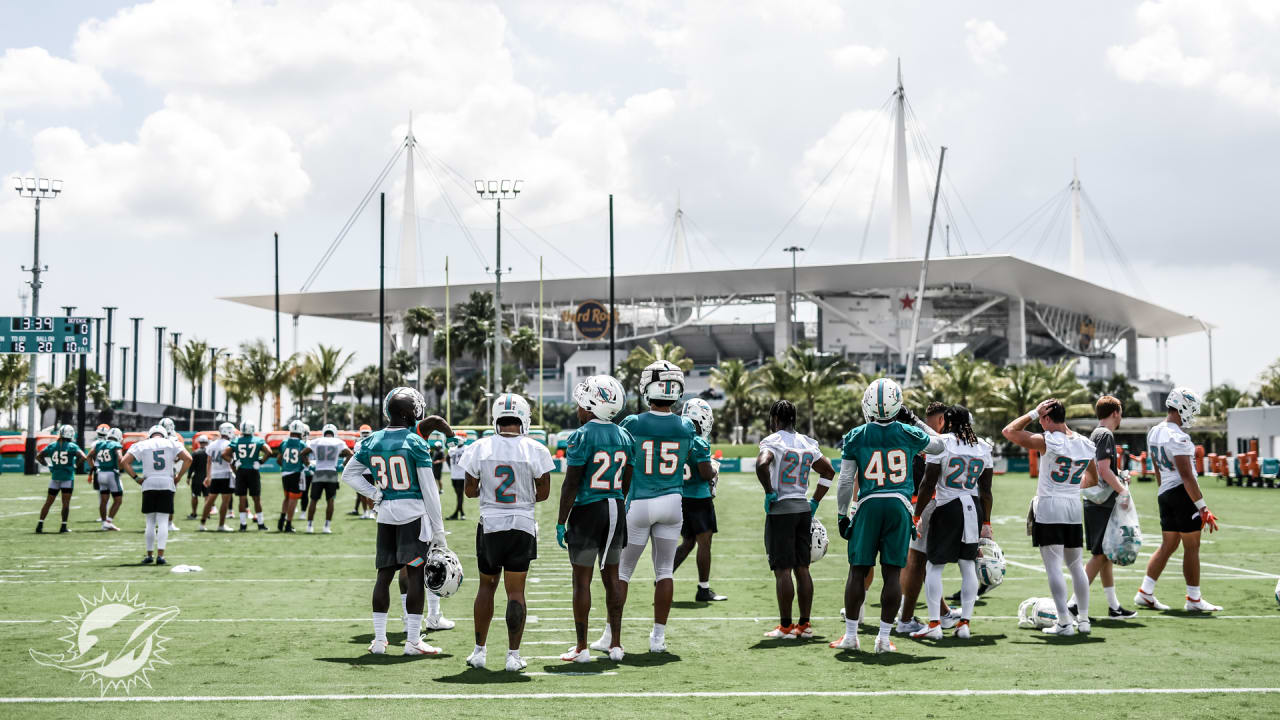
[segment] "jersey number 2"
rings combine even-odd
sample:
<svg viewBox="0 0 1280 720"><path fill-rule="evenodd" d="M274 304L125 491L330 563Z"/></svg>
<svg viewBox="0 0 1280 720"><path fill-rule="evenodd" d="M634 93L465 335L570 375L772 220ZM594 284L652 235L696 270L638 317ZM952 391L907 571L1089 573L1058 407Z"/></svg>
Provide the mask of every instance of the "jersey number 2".
<svg viewBox="0 0 1280 720"><path fill-rule="evenodd" d="M510 491L512 486L516 480L516 474L511 466L500 465L494 468L494 478L502 480L495 490L495 500L500 503L514 503L517 499L516 494Z"/></svg>

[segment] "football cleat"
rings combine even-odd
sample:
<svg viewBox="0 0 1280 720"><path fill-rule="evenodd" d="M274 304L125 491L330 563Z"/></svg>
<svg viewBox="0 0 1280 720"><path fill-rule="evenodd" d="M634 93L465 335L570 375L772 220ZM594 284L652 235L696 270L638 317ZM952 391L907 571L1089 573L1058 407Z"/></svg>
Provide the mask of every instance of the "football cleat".
<svg viewBox="0 0 1280 720"><path fill-rule="evenodd" d="M1086 618L1079 621L1077 625L1077 632L1080 634L1091 634L1091 621L1087 618Z"/></svg>
<svg viewBox="0 0 1280 720"><path fill-rule="evenodd" d="M232 529L228 526L224 524L218 527L218 532L232 532Z"/></svg>
<svg viewBox="0 0 1280 720"><path fill-rule="evenodd" d="M506 658L505 669L508 672L519 672L527 668L527 662L518 653L509 653Z"/></svg>
<svg viewBox="0 0 1280 720"><path fill-rule="evenodd" d="M152 564L154 560L153 556L147 555L142 559L141 564L145 565Z"/></svg>
<svg viewBox="0 0 1280 720"><path fill-rule="evenodd" d="M1072 624L1068 624L1064 625L1056 623L1048 628L1043 628L1042 631L1044 634L1062 637L1068 637L1076 635L1076 626Z"/></svg>
<svg viewBox="0 0 1280 720"><path fill-rule="evenodd" d="M242 523L239 527L239 531L242 532L246 532L247 530L247 524Z"/></svg>
<svg viewBox="0 0 1280 720"><path fill-rule="evenodd" d="M897 651L896 645L892 642L890 638L886 637L877 636L875 641L874 650L875 654L883 654Z"/></svg>
<svg viewBox="0 0 1280 720"><path fill-rule="evenodd" d="M180 530L181 529L172 522L169 522L169 532L176 532Z"/></svg>
<svg viewBox="0 0 1280 720"><path fill-rule="evenodd" d="M441 615L428 615L424 620L424 625L427 630L449 630L454 628L456 624L455 622L446 618Z"/></svg>
<svg viewBox="0 0 1280 720"><path fill-rule="evenodd" d="M201 523L198 528L199 533L200 532L207 532L208 530L207 526L203 523Z"/></svg>
<svg viewBox="0 0 1280 720"><path fill-rule="evenodd" d="M332 534L332 531L330 527L326 526L322 528L322 534Z"/></svg>
<svg viewBox="0 0 1280 720"><path fill-rule="evenodd" d="M727 597L716 593L709 587L705 588L699 587L696 592L695 597L695 602L703 602L722 601L727 600Z"/></svg>
<svg viewBox="0 0 1280 720"><path fill-rule="evenodd" d="M484 669L486 664L486 651L484 647L474 649L472 653L466 658L466 664L470 667L477 669Z"/></svg>
<svg viewBox="0 0 1280 720"><path fill-rule="evenodd" d="M561 662L584 663L591 662L593 659L588 648L580 650L575 646L569 648L566 652L560 655Z"/></svg>
<svg viewBox="0 0 1280 720"><path fill-rule="evenodd" d="M308 522L306 530L307 535L308 534L313 534L314 532L314 528L312 524Z"/></svg>
<svg viewBox="0 0 1280 720"><path fill-rule="evenodd" d="M386 640L382 640L374 639L369 646L369 652L373 654L385 654L388 644Z"/></svg>
<svg viewBox="0 0 1280 720"><path fill-rule="evenodd" d="M961 619L960 610L953 608L950 612L940 618L941 627L944 629L953 629Z"/></svg>
<svg viewBox="0 0 1280 720"><path fill-rule="evenodd" d="M1222 607L1214 605L1205 601L1201 598L1193 600L1189 596L1184 604L1184 610L1190 612L1212 612L1221 611Z"/></svg>
<svg viewBox="0 0 1280 720"><path fill-rule="evenodd" d="M970 622L967 620L962 620L956 625L954 636L960 639L969 639L971 636Z"/></svg>
<svg viewBox="0 0 1280 720"><path fill-rule="evenodd" d="M1111 619L1130 619L1137 617L1138 613L1135 611L1126 609L1122 607L1110 608L1108 612L1108 617Z"/></svg>
<svg viewBox="0 0 1280 720"><path fill-rule="evenodd" d="M606 625L606 630L599 639L589 645L590 649L603 652L608 652L611 648L612 635L610 634Z"/></svg>
<svg viewBox="0 0 1280 720"><path fill-rule="evenodd" d="M773 629L763 634L764 637L770 639L795 639L797 635L794 625L788 626L778 625Z"/></svg>
<svg viewBox="0 0 1280 720"><path fill-rule="evenodd" d="M159 566L168 565L167 560L163 557L157 557L155 565Z"/></svg>
<svg viewBox="0 0 1280 720"><path fill-rule="evenodd" d="M1170 607L1158 601L1154 594L1149 594L1139 590L1134 597L1134 603L1141 608L1145 608L1160 611L1169 610Z"/></svg>
<svg viewBox="0 0 1280 720"><path fill-rule="evenodd" d="M839 640L829 643L829 648L840 650L860 650L860 643L857 634L850 635L846 633Z"/></svg>
<svg viewBox="0 0 1280 720"><path fill-rule="evenodd" d="M441 653L441 649L427 643L423 640L419 639L417 643L406 642L404 648L403 655L433 655Z"/></svg>
<svg viewBox="0 0 1280 720"><path fill-rule="evenodd" d="M911 620L904 622L900 620L897 624L896 631L900 634L911 634L927 627L914 617Z"/></svg>
<svg viewBox="0 0 1280 720"><path fill-rule="evenodd" d="M927 626L909 635L915 639L926 639L939 640L943 638L941 623L938 621L930 621Z"/></svg>
<svg viewBox="0 0 1280 720"><path fill-rule="evenodd" d="M799 624L793 625L792 629L797 637L803 639L811 639L814 635L812 627L810 623Z"/></svg>
<svg viewBox="0 0 1280 720"><path fill-rule="evenodd" d="M608 655L610 661L619 662L625 658L625 650L620 646L609 648Z"/></svg>
<svg viewBox="0 0 1280 720"><path fill-rule="evenodd" d="M649 641L651 653L663 653L667 652L667 645L665 642L665 636L656 636L651 632Z"/></svg>

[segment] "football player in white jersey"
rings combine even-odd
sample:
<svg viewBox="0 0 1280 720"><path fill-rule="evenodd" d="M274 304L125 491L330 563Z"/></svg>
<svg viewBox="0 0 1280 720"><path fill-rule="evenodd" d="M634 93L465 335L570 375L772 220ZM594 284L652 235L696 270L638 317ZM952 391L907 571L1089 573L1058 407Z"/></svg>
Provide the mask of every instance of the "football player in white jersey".
<svg viewBox="0 0 1280 720"><path fill-rule="evenodd" d="M813 582L810 573L812 519L821 501L831 486L836 471L815 440L795 431L797 412L791 401L779 400L770 409L768 423L771 434L760 441L755 472L765 492L765 518L764 541L771 570L775 577L775 589L780 615L780 624L765 634L766 638L778 639L813 638L810 621L813 596ZM810 470L818 474L817 486L811 498L807 495ZM799 616L797 623L792 623L792 600L798 595Z"/></svg>
<svg viewBox="0 0 1280 720"><path fill-rule="evenodd" d="M446 520L461 520L465 519L464 505L465 473L461 468L461 458L466 449L462 437L454 437L447 440L447 459L456 501L455 510Z"/></svg>
<svg viewBox="0 0 1280 720"><path fill-rule="evenodd" d="M1043 630L1045 634L1064 636L1092 632L1088 616L1088 581L1082 558L1083 548L1082 510L1079 488L1087 473L1096 477L1095 459L1096 449L1091 440L1067 428L1065 406L1055 398L1040 403L1035 410L1012 421L1002 431L1005 438L1024 448L1040 452L1037 494L1032 500L1032 544L1040 549L1058 619L1055 625ZM1064 560L1072 577L1072 588L1078 600L1079 626L1071 624L1066 584L1062 571ZM1038 418L1044 433L1032 433L1024 428Z"/></svg>
<svg viewBox="0 0 1280 720"><path fill-rule="evenodd" d="M1223 609L1204 600L1200 592L1200 564L1199 555L1202 529L1212 533L1218 529L1217 519L1209 509L1199 486L1193 463L1195 447L1184 429L1192 423L1200 408L1200 396L1189 388L1175 387L1166 398L1167 418L1150 429L1147 436L1148 452L1159 474L1160 482L1158 493L1162 539L1160 547L1151 555L1142 583L1133 601L1141 607L1158 610L1170 609L1155 598L1155 585L1173 552L1181 545L1183 549L1183 573L1186 584L1185 611L1211 612Z"/></svg>
<svg viewBox="0 0 1280 720"><path fill-rule="evenodd" d="M337 427L333 424L325 424L322 429L322 436L311 440L308 446L310 458L315 460L315 472L310 491L311 503L307 509L307 533L314 533L314 519L322 494L326 500L325 517L322 533L330 535L339 478L337 467L340 458L350 458L353 454L346 442L337 436Z"/></svg>
<svg viewBox="0 0 1280 720"><path fill-rule="evenodd" d="M914 639L942 639L941 613L943 590L942 573L946 563L957 562L962 578L960 619L955 627L956 638L970 638L970 622L979 587L976 565L979 537L991 537L990 515L992 504L991 486L993 471L992 446L974 434L970 412L960 404L945 409L942 439L945 446L941 453L929 456L924 482L917 492L916 515L920 516L931 495L935 504L927 531L925 592L929 618L927 626L910 634Z"/></svg>
<svg viewBox="0 0 1280 720"><path fill-rule="evenodd" d="M218 531L225 532L231 531L225 522L234 488L234 483L231 463L223 456L236 432L234 424L226 421L219 425L219 436L210 443L207 449L207 469L204 482L208 492L200 521L200 531L207 531L206 525L215 504L218 504Z"/></svg>
<svg viewBox="0 0 1280 720"><path fill-rule="evenodd" d="M936 504L931 494L923 495L918 491L923 484L927 465L934 456L916 456L913 460L913 474L916 478L917 500L923 498L923 506L918 501L914 510L918 532L909 545L907 565L901 573L901 580L903 603L896 630L900 634L911 634L926 627L914 616L925 575L928 527ZM945 424L945 412L949 406L939 401L932 401L926 407L924 421L935 433L941 433ZM941 608L943 629L950 629L958 619L953 617L944 599Z"/></svg>
<svg viewBox="0 0 1280 720"><path fill-rule="evenodd" d="M173 511L176 488L175 479L186 473L192 460L191 455L172 440L163 426L155 425L148 431L148 439L134 443L121 459L120 468L142 486L142 510L146 519L145 532L146 554L141 563L163 565L167 563L164 556L169 530L169 519ZM140 463L143 473L140 478L133 468L134 461Z"/></svg>
<svg viewBox="0 0 1280 720"><path fill-rule="evenodd" d="M509 643L505 670L518 673L528 665L519 652L526 619L525 581L531 561L537 557L537 528L534 505L549 498L550 476L554 463L546 446L527 436L531 415L528 403L519 395L504 393L495 398L491 413L495 434L477 441L463 460L466 477L466 496L479 499L480 516L476 537L477 568L480 574L474 608L475 647L466 662L472 668L485 668L487 636L494 609L494 597L500 579L504 584L507 596L506 621Z"/></svg>
<svg viewBox="0 0 1280 720"><path fill-rule="evenodd" d="M158 424L165 430L166 438L175 443L179 450L185 449L185 440L176 430L176 425L173 419L169 417L162 417ZM180 528L174 524L171 516L168 523L170 532L176 532ZM181 475L176 480L181 481Z"/></svg>

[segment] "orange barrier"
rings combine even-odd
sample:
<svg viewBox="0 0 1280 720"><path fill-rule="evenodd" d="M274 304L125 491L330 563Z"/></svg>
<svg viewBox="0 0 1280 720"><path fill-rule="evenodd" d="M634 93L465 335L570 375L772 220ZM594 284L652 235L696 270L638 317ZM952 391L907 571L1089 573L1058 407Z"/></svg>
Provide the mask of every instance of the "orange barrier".
<svg viewBox="0 0 1280 720"><path fill-rule="evenodd" d="M1028 456L1030 477L1038 477L1038 471L1039 451L1030 448Z"/></svg>

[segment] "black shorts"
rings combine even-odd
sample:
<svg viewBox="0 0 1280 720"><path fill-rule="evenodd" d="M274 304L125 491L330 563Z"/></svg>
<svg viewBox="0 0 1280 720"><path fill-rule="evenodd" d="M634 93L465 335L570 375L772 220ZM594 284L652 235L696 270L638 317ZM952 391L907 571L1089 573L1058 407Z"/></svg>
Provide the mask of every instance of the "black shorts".
<svg viewBox="0 0 1280 720"><path fill-rule="evenodd" d="M259 469L237 468L235 476L235 483L234 492L236 496L242 497L247 495L257 497L261 495L261 481Z"/></svg>
<svg viewBox="0 0 1280 720"><path fill-rule="evenodd" d="M691 538L706 532L716 533L718 530L713 498L682 498L682 504L683 522L681 530L682 537Z"/></svg>
<svg viewBox="0 0 1280 720"><path fill-rule="evenodd" d="M426 557L430 543L419 540L419 535L421 528L421 519L416 519L403 525L377 523L377 530L375 564L378 569L397 567L422 562Z"/></svg>
<svg viewBox="0 0 1280 720"><path fill-rule="evenodd" d="M1184 486L1179 486L1158 494L1161 531L1166 532L1191 533L1201 531L1202 527L1199 510L1191 499Z"/></svg>
<svg viewBox="0 0 1280 720"><path fill-rule="evenodd" d="M1034 522L1032 530L1033 547L1041 547L1051 545L1061 545L1068 549L1083 547L1083 527L1077 523L1049 524Z"/></svg>
<svg viewBox="0 0 1280 720"><path fill-rule="evenodd" d="M811 514L806 511L794 513L780 514L767 514L765 518L764 542L771 570L807 567L811 564Z"/></svg>
<svg viewBox="0 0 1280 720"><path fill-rule="evenodd" d="M233 493L233 482L230 476L219 478L215 477L210 479L210 485L206 492L211 495L228 494Z"/></svg>
<svg viewBox="0 0 1280 720"><path fill-rule="evenodd" d="M300 495L305 492L305 482L301 472L285 474L281 478L283 491L287 494Z"/></svg>
<svg viewBox="0 0 1280 720"><path fill-rule="evenodd" d="M202 497L211 494L211 488L206 488L204 485L205 478L202 477L198 478L192 476L190 480L190 486L192 495L199 497Z"/></svg>
<svg viewBox="0 0 1280 720"><path fill-rule="evenodd" d="M451 477L452 484L455 489L460 490L465 487L465 477Z"/></svg>
<svg viewBox="0 0 1280 720"><path fill-rule="evenodd" d="M490 533L483 532L483 528L478 523L476 540L477 566L480 573L486 575L496 575L501 571L524 573L528 571L531 561L537 557L536 537L521 530L509 530Z"/></svg>
<svg viewBox="0 0 1280 720"><path fill-rule="evenodd" d="M166 490L144 490L142 493L141 512L144 514L152 513L173 514L174 510L174 500L175 492Z"/></svg>
<svg viewBox="0 0 1280 720"><path fill-rule="evenodd" d="M1087 500L1083 500L1083 518L1086 546L1093 556L1104 555L1102 548L1103 540L1114 506L1115 497L1113 494L1107 503L1099 504Z"/></svg>
<svg viewBox="0 0 1280 720"><path fill-rule="evenodd" d="M959 560L976 560L979 545L976 543L963 543L963 536L965 520L962 503L958 498L935 506L926 534L927 556L930 563L937 565L957 562Z"/></svg>
<svg viewBox="0 0 1280 720"><path fill-rule="evenodd" d="M565 538L572 564L587 567L596 565L602 553L606 554L605 565L615 565L619 564L621 551L626 545L626 522L623 499L613 498L573 506L568 519L568 527ZM614 521L613 536L609 536L610 504L614 506Z"/></svg>
<svg viewBox="0 0 1280 720"><path fill-rule="evenodd" d="M322 493L327 501L332 501L336 495L338 488L338 484L329 482L319 483L313 482L310 486L309 494L312 501L319 500Z"/></svg>

